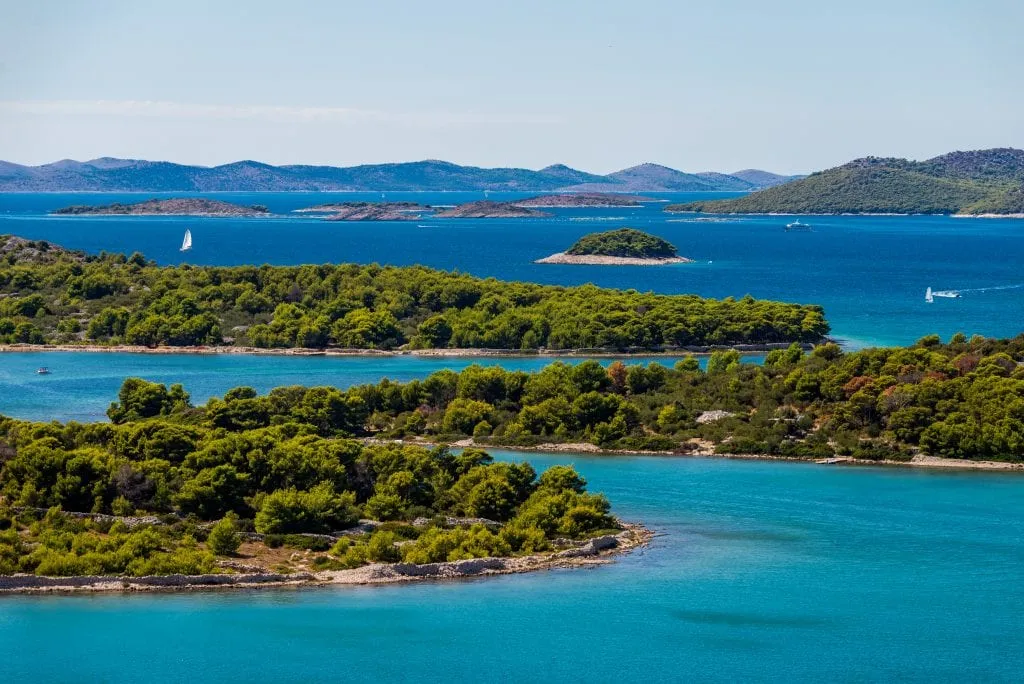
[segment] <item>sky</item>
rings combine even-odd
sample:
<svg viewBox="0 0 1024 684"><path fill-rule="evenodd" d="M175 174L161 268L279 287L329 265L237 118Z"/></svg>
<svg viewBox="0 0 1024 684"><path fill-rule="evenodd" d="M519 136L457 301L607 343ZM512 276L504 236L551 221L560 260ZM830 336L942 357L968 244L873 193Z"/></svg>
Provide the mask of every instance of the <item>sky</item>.
<svg viewBox="0 0 1024 684"><path fill-rule="evenodd" d="M356 0L226 1L0 0L0 159L29 164L110 156L213 165L239 160L336 165L438 159L473 165L539 168L557 162L600 174L648 161L692 172L762 168L782 173L808 172L867 155L927 158L952 150L1024 145L1024 38L1024 3L1020 0L700 0L520 0L516 2Z"/></svg>

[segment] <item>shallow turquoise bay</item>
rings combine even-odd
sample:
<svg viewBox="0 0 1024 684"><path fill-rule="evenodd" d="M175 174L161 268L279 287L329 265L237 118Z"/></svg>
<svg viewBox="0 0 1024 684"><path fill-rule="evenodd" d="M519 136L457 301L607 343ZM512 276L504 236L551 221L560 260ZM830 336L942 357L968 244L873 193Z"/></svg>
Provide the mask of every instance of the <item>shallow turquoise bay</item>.
<svg viewBox="0 0 1024 684"><path fill-rule="evenodd" d="M651 546L600 568L405 586L134 596L9 597L0 599L0 651L4 681L214 682L346 680L351 681L853 681L1018 681L1024 668L1024 635L1019 628L1024 598L1024 477L1003 474L951 473L679 458L528 455L537 466L573 461L595 489L608 493L621 517L644 521L659 534Z"/></svg>

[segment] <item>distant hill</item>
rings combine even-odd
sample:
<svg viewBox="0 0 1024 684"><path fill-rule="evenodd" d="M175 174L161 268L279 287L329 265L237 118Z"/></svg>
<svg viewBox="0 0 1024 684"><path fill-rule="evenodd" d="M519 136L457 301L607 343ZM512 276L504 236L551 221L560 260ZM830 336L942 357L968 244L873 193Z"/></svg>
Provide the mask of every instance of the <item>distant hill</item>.
<svg viewBox="0 0 1024 684"><path fill-rule="evenodd" d="M697 211L713 213L760 213L827 214L847 213L1000 214L1020 213L1024 207L1024 151L1008 148L950 153L921 162L894 158L867 157L790 182L733 199L697 202L668 206L667 211Z"/></svg>
<svg viewBox="0 0 1024 684"><path fill-rule="evenodd" d="M192 166L164 162L104 157L85 162L65 160L39 166L27 166L0 161L0 191L133 191L156 192L263 191L578 191L588 190L606 192L750 190L765 186L724 174L689 174L654 164L644 164L604 176L589 173L558 164L538 170L463 166L439 160L343 167L300 165L275 166L248 160L212 167Z"/></svg>
<svg viewBox="0 0 1024 684"><path fill-rule="evenodd" d="M760 189L771 187L806 177L803 175L781 175L757 169L746 169L734 172L729 175L747 182L753 186Z"/></svg>

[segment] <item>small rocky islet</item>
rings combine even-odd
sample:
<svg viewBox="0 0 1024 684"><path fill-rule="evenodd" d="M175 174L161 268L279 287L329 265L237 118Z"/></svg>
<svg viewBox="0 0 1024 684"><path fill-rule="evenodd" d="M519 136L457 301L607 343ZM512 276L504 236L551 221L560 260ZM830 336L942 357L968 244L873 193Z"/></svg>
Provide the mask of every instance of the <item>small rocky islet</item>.
<svg viewBox="0 0 1024 684"><path fill-rule="evenodd" d="M675 263L687 263L693 260L679 256L675 246L662 238L631 228L620 229L585 235L565 251L538 260L534 263L551 264L617 265L659 265Z"/></svg>

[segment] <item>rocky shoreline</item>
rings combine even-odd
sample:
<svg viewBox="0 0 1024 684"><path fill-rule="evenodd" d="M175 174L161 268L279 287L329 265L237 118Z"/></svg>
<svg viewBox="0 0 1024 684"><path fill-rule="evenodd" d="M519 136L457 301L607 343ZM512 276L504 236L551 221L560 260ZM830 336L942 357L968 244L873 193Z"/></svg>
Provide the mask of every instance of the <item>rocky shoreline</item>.
<svg viewBox="0 0 1024 684"><path fill-rule="evenodd" d="M586 454L602 456L649 456L687 458L700 458L757 461L781 461L810 464L833 465L901 467L914 468L976 470L1024 473L1024 462L982 461L945 458L919 454L908 461L858 459L850 457L840 457L815 460L790 456L763 454L723 453L715 452L712 443L702 443L689 451L679 450L673 451L606 449L588 442L550 442L531 446L478 443L472 437L445 444L451 447L461 448L474 447L529 453L557 453ZM392 442L425 445L439 445L428 440L405 440L399 439Z"/></svg>
<svg viewBox="0 0 1024 684"><path fill-rule="evenodd" d="M285 574L273 573L256 573L123 577L101 576L49 577L31 575L0 576L0 594L24 594L181 591L252 588L387 584L428 580L445 580L531 572L561 568L575 568L609 563L611 557L647 545L653 536L653 532L638 524L624 524L621 533L591 538L580 546L555 553L505 558L483 558L419 565L407 563L378 563L347 570Z"/></svg>
<svg viewBox="0 0 1024 684"><path fill-rule="evenodd" d="M625 265L654 266L681 263L692 263L693 260L682 257L654 257L650 258L609 256L603 255L571 255L564 252L560 252L535 261L534 263L543 264L605 265Z"/></svg>

